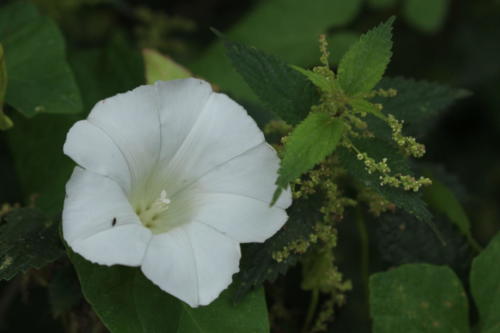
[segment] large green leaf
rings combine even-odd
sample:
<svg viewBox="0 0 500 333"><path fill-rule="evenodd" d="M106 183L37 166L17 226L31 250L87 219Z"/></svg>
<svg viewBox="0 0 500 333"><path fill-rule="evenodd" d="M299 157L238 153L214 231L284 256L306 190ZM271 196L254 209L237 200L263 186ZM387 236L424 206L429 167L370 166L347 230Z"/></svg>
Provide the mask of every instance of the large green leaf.
<svg viewBox="0 0 500 333"><path fill-rule="evenodd" d="M403 8L403 15L408 22L416 28L424 32L431 33L435 32L441 29L447 14L450 1L448 0L405 0Z"/></svg>
<svg viewBox="0 0 500 333"><path fill-rule="evenodd" d="M334 151L342 136L344 129L344 124L341 120L332 118L328 113L314 112L309 115L305 120L296 127L287 139L284 150L284 155L279 172L279 176L276 182L279 188L284 188L292 181L311 169Z"/></svg>
<svg viewBox="0 0 500 333"><path fill-rule="evenodd" d="M362 35L357 43L356 41L342 58L338 68L338 80L340 85L348 95L353 95L370 92L381 79L389 62L392 55L392 25L395 18L391 18L386 22L381 24L375 28Z"/></svg>
<svg viewBox="0 0 500 333"><path fill-rule="evenodd" d="M0 44L0 130L5 130L13 126L11 119L4 113L3 108L6 90L7 84L7 73L4 58L4 53L2 44Z"/></svg>
<svg viewBox="0 0 500 333"><path fill-rule="evenodd" d="M70 253L70 257L76 268L83 290L84 295L109 330L113 333L210 333L231 333L235 332L248 333L264 333L269 332L266 303L262 289L249 294L240 304L234 306L231 301L231 288L222 293L220 297L208 306L196 308L192 308L174 297L164 292L144 277L139 269L121 266L106 267L90 263L75 253Z"/></svg>
<svg viewBox="0 0 500 333"><path fill-rule="evenodd" d="M411 136L422 137L430 130L439 117L438 116L459 99L471 95L468 91L461 89L456 89L440 84L397 77L399 78L384 78L376 87L380 89L396 89L398 94L394 97L377 97L372 101L383 105L382 113L394 115L397 119L405 121L404 128L404 133ZM386 139L391 139L391 131L386 123L374 117L369 115L368 120L370 130L374 132L376 136Z"/></svg>
<svg viewBox="0 0 500 333"><path fill-rule="evenodd" d="M40 268L49 263L55 260L65 253L59 238L58 228L58 224L47 218L40 210L29 208L23 208L14 210L3 217L4 222L0 227L0 280L8 280L16 275L25 271L31 268Z"/></svg>
<svg viewBox="0 0 500 333"><path fill-rule="evenodd" d="M400 188L395 188L388 185L380 185L379 174L375 173L369 174L365 169L364 163L356 158L356 154L344 148L338 150L341 163L351 176L361 185L372 189L394 204L398 207L413 215L422 221L430 222L433 216L428 210L425 202L420 198L419 194L412 191L406 191ZM388 164L393 173L398 173L412 175L407 159L395 148L391 145L381 140L375 139L363 139L354 141L355 146L361 151L366 153L377 161L381 161L384 157L388 159Z"/></svg>
<svg viewBox="0 0 500 333"><path fill-rule="evenodd" d="M279 59L256 49L248 47L242 44L226 40L225 43L227 54L236 70L241 74L245 81L266 106L273 112L289 123L296 124L306 117L312 105L318 101L318 94L316 88L301 74Z"/></svg>
<svg viewBox="0 0 500 333"><path fill-rule="evenodd" d="M479 311L480 321L481 333L496 333L500 332L500 233L498 233L483 252L473 260L470 278L471 288L472 293Z"/></svg>
<svg viewBox="0 0 500 333"><path fill-rule="evenodd" d="M0 40L4 46L6 66L9 77L9 81L5 98L7 103L27 116L33 116L39 112L68 114L81 112L82 106L78 88L65 58L65 47L63 37L53 21L46 17L39 16L32 4L24 1L17 1L7 6L0 8Z"/></svg>
<svg viewBox="0 0 500 333"><path fill-rule="evenodd" d="M373 274L370 279L370 308L373 321L373 333L401 332L414 333L463 333L469 332L467 298L459 279L449 267L424 264L407 264L387 272Z"/></svg>
<svg viewBox="0 0 500 333"><path fill-rule="evenodd" d="M254 46L266 52L274 54L289 63L306 66L317 62L320 57L317 40L319 35L326 32L329 28L343 26L355 18L361 8L362 0L318 0L305 2L301 0L267 0L257 2L255 7L241 20L234 26L224 33L232 40L236 40L242 43ZM240 98L251 99L255 97L231 68L230 64L224 57L224 50L221 42L215 42L191 67L194 73L207 79Z"/></svg>

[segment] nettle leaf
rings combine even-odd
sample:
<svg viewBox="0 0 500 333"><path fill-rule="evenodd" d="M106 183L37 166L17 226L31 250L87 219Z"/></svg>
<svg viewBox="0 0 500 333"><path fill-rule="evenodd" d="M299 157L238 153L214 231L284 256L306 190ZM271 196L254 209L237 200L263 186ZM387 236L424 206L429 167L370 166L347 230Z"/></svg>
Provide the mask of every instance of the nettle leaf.
<svg viewBox="0 0 500 333"><path fill-rule="evenodd" d="M495 333L500 332L500 241L500 232L493 239L485 250L477 257L473 260L470 278L471 291L478 309L480 318L480 327L482 333Z"/></svg>
<svg viewBox="0 0 500 333"><path fill-rule="evenodd" d="M31 117L40 112L53 113L73 114L82 111L82 105L79 91L69 66L65 58L65 47L63 37L56 25L51 19L39 15L33 5L24 1L17 1L0 9L0 41L4 45L6 67L9 77L9 81L5 98L7 103L27 116Z"/></svg>
<svg viewBox="0 0 500 333"><path fill-rule="evenodd" d="M267 281L273 281L281 274L285 274L289 268L295 265L298 261L301 255L296 253L292 253L281 262L276 261L273 257L273 253L281 251L287 246L296 241L308 240L309 236L313 231L313 226L323 218L319 210L321 203L321 198L315 197L305 200L295 200L292 206L287 210L289 218L284 227L279 230L275 235L261 244L244 244L242 248L242 258L240 264L240 271L235 278L235 287L234 300L238 302L252 289Z"/></svg>
<svg viewBox="0 0 500 333"><path fill-rule="evenodd" d="M245 45L227 40L225 40L226 53L233 65L243 78L248 85L268 108L284 120L291 124L297 124L306 117L312 105L317 104L319 97L317 90L314 86L308 79L285 63L277 58Z"/></svg>
<svg viewBox="0 0 500 333"><path fill-rule="evenodd" d="M348 30L344 31L337 31L331 35L327 36L328 50L330 54L329 60L331 64L338 65L344 54L348 51L350 47L358 41L360 36L358 33L351 31Z"/></svg>
<svg viewBox="0 0 500 333"><path fill-rule="evenodd" d="M295 128L288 138L284 148L284 156L279 171L279 176L276 182L278 189L275 194L273 201L279 197L280 190L287 187L288 183L296 179L320 162L334 151L343 134L344 128L344 124L341 120L332 118L329 114L318 112L313 112L306 119Z"/></svg>
<svg viewBox="0 0 500 333"><path fill-rule="evenodd" d="M169 57L164 55L157 51L152 49L143 49L142 52L144 60L146 76L146 81L148 84L152 84L160 80L166 81L171 80L187 78L193 76L188 70L179 64Z"/></svg>
<svg viewBox="0 0 500 333"><path fill-rule="evenodd" d="M439 31L443 25L448 11L450 0L404 0L403 14L408 23L423 32L432 33Z"/></svg>
<svg viewBox="0 0 500 333"><path fill-rule="evenodd" d="M421 198L419 194L412 191L406 191L400 188L396 188L386 185L380 185L379 173L375 173L369 174L365 169L364 163L356 158L356 154L344 148L338 149L340 162L352 177L363 186L370 188L400 208L423 221L430 222L432 219L432 215L427 208L426 204ZM412 175L407 159L393 146L379 139L361 139L357 140L353 140L354 145L361 151L365 152L377 161L381 161L384 157L388 159L388 164L393 173L398 173Z"/></svg>
<svg viewBox="0 0 500 333"><path fill-rule="evenodd" d="M323 91L328 92L332 90L332 86L334 85L334 81L332 81L328 80L325 76L317 73L313 71L304 69L298 66L291 65L291 67L309 79L315 86L319 88Z"/></svg>
<svg viewBox="0 0 500 333"><path fill-rule="evenodd" d="M392 88L397 90L397 95L394 97L377 97L373 99L373 103L379 103L383 105L382 113L394 115L397 119L405 121L403 130L405 135L409 135L417 137L422 137L431 129L433 124L437 122L438 116L459 99L466 97L470 95L468 91L461 89L456 89L440 84L398 77L396 78L385 78L377 85L376 89L388 89ZM368 115L367 119L370 130L378 137L390 140L391 136L391 131L385 122Z"/></svg>
<svg viewBox="0 0 500 333"><path fill-rule="evenodd" d="M0 280L9 280L19 273L22 273L31 268L40 268L57 259L64 254L64 250L60 241L58 231L58 224L53 221L48 219L41 211L31 208L23 208L12 211L3 217L4 222L0 227Z"/></svg>
<svg viewBox="0 0 500 333"><path fill-rule="evenodd" d="M146 278L138 268L119 266L106 267L90 263L78 255L71 252L70 257L78 273L84 295L105 325L113 333L210 333L227 333L240 332L244 333L269 332L268 316L263 289L251 293L238 305L234 306L230 300L232 292L231 288L222 293L217 300L205 307L193 308L161 290Z"/></svg>
<svg viewBox="0 0 500 333"><path fill-rule="evenodd" d="M374 274L370 278L370 309L373 320L373 333L406 332L464 333L469 332L467 297L460 281L450 268L443 266L437 266L426 264L407 264L386 272Z"/></svg>
<svg viewBox="0 0 500 333"><path fill-rule="evenodd" d="M394 21L394 16L389 20L364 34L360 38L347 52L342 58L339 65L337 75L339 84L346 93L350 96L370 92L381 79L384 73L392 55L392 25Z"/></svg>

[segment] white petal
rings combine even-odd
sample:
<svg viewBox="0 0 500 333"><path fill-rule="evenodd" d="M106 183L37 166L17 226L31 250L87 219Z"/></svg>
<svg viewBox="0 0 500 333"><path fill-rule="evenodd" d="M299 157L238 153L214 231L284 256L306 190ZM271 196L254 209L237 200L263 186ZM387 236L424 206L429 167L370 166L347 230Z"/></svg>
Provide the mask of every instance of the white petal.
<svg viewBox="0 0 500 333"><path fill-rule="evenodd" d="M239 244L235 241L226 237L208 226L194 222L174 229L167 233L155 235L149 245L141 268L146 277L162 289L194 307L208 304L216 298L232 282L232 275L239 270L239 260L241 256Z"/></svg>
<svg viewBox="0 0 500 333"><path fill-rule="evenodd" d="M106 133L119 149L127 163L130 172L133 195L140 196L151 174L159 159L161 146L160 125L160 101L157 88L152 85L147 86L141 86L131 91L100 101L92 110L88 117L88 121L101 129ZM86 136L79 140L88 140Z"/></svg>
<svg viewBox="0 0 500 333"><path fill-rule="evenodd" d="M275 183L278 176L278 170L280 162L275 150L265 142L247 152L217 167L199 179L194 186L200 191L214 193L222 193L242 195L262 201L270 204L274 193L276 189ZM282 193L275 206L285 209L291 205L291 192L288 190Z"/></svg>
<svg viewBox="0 0 500 333"><path fill-rule="evenodd" d="M129 166L123 154L109 136L98 127L86 120L82 120L74 124L68 133L63 149L65 154L71 157L77 163L87 169L104 176L110 177L120 184L127 193L130 192L131 183Z"/></svg>
<svg viewBox="0 0 500 333"><path fill-rule="evenodd" d="M194 199L196 207L192 216L192 219L203 223L209 225L224 234L241 243L252 242L263 242L277 232L284 224L288 218L285 210L276 206L270 207L269 203L240 195L220 193L200 193Z"/></svg>
<svg viewBox="0 0 500 333"><path fill-rule="evenodd" d="M253 120L242 107L223 94L212 93L199 117L177 152L171 160L164 160L161 164L166 167L160 169L155 184L159 185L158 190L165 187L172 197L178 191L190 185L203 175L219 165L228 161L258 145L264 141L263 135Z"/></svg>
<svg viewBox="0 0 500 333"><path fill-rule="evenodd" d="M136 266L140 265L148 243L152 236L151 231L143 226L130 205L121 187L111 179L77 167L66 186L66 196L63 213L63 237L73 250L92 262L106 265L121 264L131 266Z"/></svg>
<svg viewBox="0 0 500 333"><path fill-rule="evenodd" d="M161 160L168 161L172 158L184 141L194 125L205 106L209 97L212 93L211 86L206 82L198 79L188 78L189 79L174 80L165 82L159 81L155 83L158 93L160 101L160 115L162 139L161 146Z"/></svg>

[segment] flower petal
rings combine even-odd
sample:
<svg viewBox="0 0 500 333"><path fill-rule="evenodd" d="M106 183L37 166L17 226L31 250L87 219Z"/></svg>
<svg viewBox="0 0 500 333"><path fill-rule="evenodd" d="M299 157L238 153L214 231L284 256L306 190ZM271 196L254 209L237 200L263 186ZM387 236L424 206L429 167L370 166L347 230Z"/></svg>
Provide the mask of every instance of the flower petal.
<svg viewBox="0 0 500 333"><path fill-rule="evenodd" d="M85 168L101 175L109 177L116 181L128 194L130 191L131 183L130 172L128 164L120 150L110 137L98 127L86 120L81 120L74 124L68 133L63 149L65 154L71 157L76 163Z"/></svg>
<svg viewBox="0 0 500 333"><path fill-rule="evenodd" d="M278 170L280 162L275 150L271 146L264 142L251 150L217 167L199 179L194 185L199 191L214 193L223 193L241 195L256 199L267 203L271 203L273 194L276 189L275 183L278 176ZM285 209L291 205L291 192L288 190L282 193L275 206Z"/></svg>
<svg viewBox="0 0 500 333"><path fill-rule="evenodd" d="M131 91L108 98L97 103L89 115L87 120L103 131L116 145L127 163L130 173L133 195L140 196L147 183L152 172L158 161L161 147L160 120L159 110L161 105L156 86L141 86ZM88 137L82 137L78 140L86 141Z"/></svg>
<svg viewBox="0 0 500 333"><path fill-rule="evenodd" d="M157 177L157 190L168 189L169 194L173 196L176 192L190 185L203 175L219 165L228 161L258 145L264 141L264 136L253 120L242 107L225 95L216 93L212 93L199 117L177 152L170 160L162 160L161 165L166 167L160 168Z"/></svg>
<svg viewBox="0 0 500 333"><path fill-rule="evenodd" d="M239 260L241 256L239 244L235 241L221 234L215 230L205 225L194 222L164 233L154 236L148 248L141 268L146 277L162 289L194 307L208 304L216 298L232 282L232 275L239 270Z"/></svg>
<svg viewBox="0 0 500 333"><path fill-rule="evenodd" d="M117 183L110 179L77 166L66 186L66 196L63 213L63 237L73 250L92 262L107 265L119 264L131 266L136 266L140 265L148 243L152 236L151 231L143 226L130 205L122 189Z"/></svg>

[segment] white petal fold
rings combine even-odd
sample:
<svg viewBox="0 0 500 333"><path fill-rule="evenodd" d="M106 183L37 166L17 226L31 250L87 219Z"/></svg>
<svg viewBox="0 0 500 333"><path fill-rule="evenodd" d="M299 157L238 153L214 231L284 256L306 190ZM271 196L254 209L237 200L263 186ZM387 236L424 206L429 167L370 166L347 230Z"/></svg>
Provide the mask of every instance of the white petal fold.
<svg viewBox="0 0 500 333"><path fill-rule="evenodd" d="M74 172L66 186L66 196L63 214L63 232L64 238L74 251L93 262L105 265L120 264L130 266L140 266L147 246L152 236L151 231L143 226L128 201L123 190L117 183L110 179L87 170L76 167Z"/></svg>
<svg viewBox="0 0 500 333"><path fill-rule="evenodd" d="M208 304L216 298L232 282L232 275L239 270L239 262L241 255L239 244L210 227L199 223L194 222L174 229L169 232L153 236L141 266L143 274L162 289L194 307Z"/></svg>

